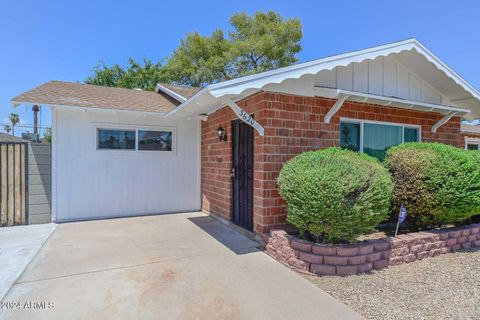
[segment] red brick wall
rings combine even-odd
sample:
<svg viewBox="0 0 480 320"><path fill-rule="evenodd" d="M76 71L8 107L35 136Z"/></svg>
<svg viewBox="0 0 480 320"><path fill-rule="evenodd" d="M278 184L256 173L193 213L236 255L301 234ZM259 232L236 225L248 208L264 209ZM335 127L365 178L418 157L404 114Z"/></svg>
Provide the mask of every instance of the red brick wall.
<svg viewBox="0 0 480 320"><path fill-rule="evenodd" d="M272 231L264 237L266 253L281 262L299 272L330 276L337 275L341 276L364 273L374 269L379 269L411 262L462 249L475 248L480 248L480 224L473 224L462 227L411 233L374 240L367 240L350 246L321 244L299 239L281 230Z"/></svg>
<svg viewBox="0 0 480 320"><path fill-rule="evenodd" d="M276 185L276 179L283 163L295 155L308 150L314 150L339 145L339 121L341 117L367 120L422 125L422 140L442 142L460 147L464 146L464 139L460 132L460 117L455 117L438 129L436 134L431 132L431 126L443 117L440 114L351 102L346 102L328 125L323 122L324 116L336 101L331 99L296 96L276 93L262 92L246 98L238 103L247 112L254 114L255 118L265 129L265 135L262 137L255 133L254 144L255 161L254 170L254 231L261 233L268 232L271 228L285 226L286 214L285 202L280 198ZM221 215L229 220L231 216L231 181L230 177L231 161L231 121L237 118L229 108L223 108L208 117L207 121L202 124L202 210ZM220 125L225 128L228 138L228 142L219 142L215 130Z"/></svg>
<svg viewBox="0 0 480 320"><path fill-rule="evenodd" d="M231 218L231 201L232 187L230 174L232 166L232 150L231 121L238 119L231 109L227 107L221 109L208 117L208 121L202 122L201 145L201 179L202 201L202 208L204 211L216 214L230 220ZM244 110L255 115L258 121L256 109L263 109L266 102L264 102L263 93L259 93L251 96L238 103ZM227 141L220 142L217 136L216 130L220 125L225 129L227 136ZM258 150L257 145L259 141L258 133L255 132L254 143L255 143L254 150ZM258 169L256 161L254 169L256 173ZM254 187L261 188L263 185L255 185Z"/></svg>

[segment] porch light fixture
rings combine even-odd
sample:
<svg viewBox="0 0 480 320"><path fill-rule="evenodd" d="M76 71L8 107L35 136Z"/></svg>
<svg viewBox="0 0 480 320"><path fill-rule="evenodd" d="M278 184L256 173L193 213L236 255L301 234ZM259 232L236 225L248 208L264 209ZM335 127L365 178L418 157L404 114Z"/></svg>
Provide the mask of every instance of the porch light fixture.
<svg viewBox="0 0 480 320"><path fill-rule="evenodd" d="M217 129L217 135L219 139L219 141L227 141L227 137L225 131L225 129L221 126L220 125Z"/></svg>

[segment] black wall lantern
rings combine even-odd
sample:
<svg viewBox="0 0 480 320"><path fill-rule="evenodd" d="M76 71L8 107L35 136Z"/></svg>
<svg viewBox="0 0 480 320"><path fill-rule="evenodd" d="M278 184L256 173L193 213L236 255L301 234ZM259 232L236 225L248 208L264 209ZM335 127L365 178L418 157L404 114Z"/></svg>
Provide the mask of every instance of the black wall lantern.
<svg viewBox="0 0 480 320"><path fill-rule="evenodd" d="M217 135L219 139L219 141L227 141L227 137L225 131L225 129L221 126L220 125L217 129Z"/></svg>

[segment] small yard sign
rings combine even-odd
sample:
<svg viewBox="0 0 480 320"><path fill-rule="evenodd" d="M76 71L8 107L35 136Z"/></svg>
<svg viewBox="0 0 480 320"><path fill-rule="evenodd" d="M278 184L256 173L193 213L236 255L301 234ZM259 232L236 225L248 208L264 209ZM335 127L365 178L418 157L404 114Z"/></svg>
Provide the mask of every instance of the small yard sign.
<svg viewBox="0 0 480 320"><path fill-rule="evenodd" d="M402 204L399 211L399 215L396 228L395 235L396 236L398 232L399 225L405 221L406 219L407 214L407 210Z"/></svg>

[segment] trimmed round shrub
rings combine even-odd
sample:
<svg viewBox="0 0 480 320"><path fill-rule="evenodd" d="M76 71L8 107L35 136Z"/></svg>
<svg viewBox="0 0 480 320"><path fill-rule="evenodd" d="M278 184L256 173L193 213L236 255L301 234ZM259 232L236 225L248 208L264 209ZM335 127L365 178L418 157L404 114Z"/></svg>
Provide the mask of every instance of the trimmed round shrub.
<svg viewBox="0 0 480 320"><path fill-rule="evenodd" d="M287 220L299 230L301 237L328 243L355 242L358 236L372 232L378 224L388 217L389 207L393 185L388 171L375 159L367 155L337 148L330 148L322 150L302 153L289 161L284 165L279 175L278 182L281 196L288 202L288 213Z"/></svg>
<svg viewBox="0 0 480 320"><path fill-rule="evenodd" d="M438 143L407 143L390 148L386 154L385 164L391 173L394 181L394 190L392 198L392 217L396 218L400 206L403 205L407 210L407 220L410 226L417 229L422 229L451 224L457 224L475 215L480 213L480 153L476 151L469 151Z"/></svg>

